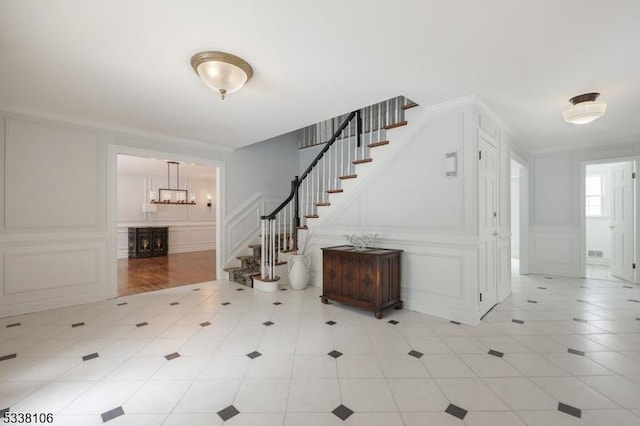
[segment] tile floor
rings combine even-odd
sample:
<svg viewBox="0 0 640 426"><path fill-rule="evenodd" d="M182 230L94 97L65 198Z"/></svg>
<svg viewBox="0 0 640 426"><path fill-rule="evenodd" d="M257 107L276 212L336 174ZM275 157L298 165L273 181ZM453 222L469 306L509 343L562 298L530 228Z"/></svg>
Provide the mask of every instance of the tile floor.
<svg viewBox="0 0 640 426"><path fill-rule="evenodd" d="M222 280L56 310L0 319L0 411L53 414L55 425L226 425L295 426L346 425L350 426L499 425L640 425L640 288L623 283L538 276L514 276L513 295L489 313L477 328L406 310L388 311L383 320L375 320L373 315L336 304L321 305L318 288L261 293Z"/></svg>
<svg viewBox="0 0 640 426"><path fill-rule="evenodd" d="M587 278L602 280L607 280L611 281L624 282L621 278L615 277L611 272L611 267L607 265L593 264L587 263L586 268L586 274Z"/></svg>

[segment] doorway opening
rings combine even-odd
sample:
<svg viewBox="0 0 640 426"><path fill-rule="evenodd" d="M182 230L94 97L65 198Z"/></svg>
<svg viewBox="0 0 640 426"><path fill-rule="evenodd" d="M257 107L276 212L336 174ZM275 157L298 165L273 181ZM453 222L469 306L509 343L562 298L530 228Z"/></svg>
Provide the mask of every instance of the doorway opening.
<svg viewBox="0 0 640 426"><path fill-rule="evenodd" d="M635 261L636 245L635 192L635 160L613 162L592 164L585 165L584 194L584 216L586 277L593 279L636 283Z"/></svg>
<svg viewBox="0 0 640 426"><path fill-rule="evenodd" d="M511 267L512 275L524 275L528 273L529 209L529 197L528 170L526 165L522 162L512 157L510 161L510 209L511 213L510 220L511 242Z"/></svg>
<svg viewBox="0 0 640 426"><path fill-rule="evenodd" d="M217 168L212 165L204 165L132 155L117 154L117 295L121 296L216 280L216 211L218 207Z"/></svg>

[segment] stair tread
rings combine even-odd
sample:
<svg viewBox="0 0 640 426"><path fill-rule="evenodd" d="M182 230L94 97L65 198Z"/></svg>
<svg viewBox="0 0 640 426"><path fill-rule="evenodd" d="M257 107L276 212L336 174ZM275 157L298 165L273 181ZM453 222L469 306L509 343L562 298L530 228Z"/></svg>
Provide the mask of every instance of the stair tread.
<svg viewBox="0 0 640 426"><path fill-rule="evenodd" d="M404 110L410 109L415 107L420 106L417 103L413 102L407 104L402 106L401 108Z"/></svg>
<svg viewBox="0 0 640 426"><path fill-rule="evenodd" d="M261 244L251 244L253 245L248 245L248 247L252 249L257 248L261 248Z"/></svg>
<svg viewBox="0 0 640 426"><path fill-rule="evenodd" d="M343 191L343 189L330 189L325 192L332 194L330 193L342 193Z"/></svg>
<svg viewBox="0 0 640 426"><path fill-rule="evenodd" d="M303 217L308 218L319 218L319 215L311 214L310 215L306 215Z"/></svg>
<svg viewBox="0 0 640 426"><path fill-rule="evenodd" d="M237 256L236 258L240 260L252 259L256 257L252 255L243 255L241 256Z"/></svg>
<svg viewBox="0 0 640 426"><path fill-rule="evenodd" d="M306 226L300 226L296 228L299 230L306 230L309 228Z"/></svg>
<svg viewBox="0 0 640 426"><path fill-rule="evenodd" d="M297 251L294 249L288 249L284 250L280 250L281 253L291 253Z"/></svg>
<svg viewBox="0 0 640 426"><path fill-rule="evenodd" d="M363 158L365 159L355 160L351 162L354 164L359 164L372 162L372 158Z"/></svg>
<svg viewBox="0 0 640 426"><path fill-rule="evenodd" d="M318 206L329 206L332 205L328 202L316 202L315 205Z"/></svg>
<svg viewBox="0 0 640 426"><path fill-rule="evenodd" d="M226 272L230 272L242 269L242 267L240 266L234 266L236 267L232 267L224 268L223 271Z"/></svg>
<svg viewBox="0 0 640 426"><path fill-rule="evenodd" d="M338 178L342 180L349 179L357 178L357 174L352 174L350 175L343 175Z"/></svg>
<svg viewBox="0 0 640 426"><path fill-rule="evenodd" d="M388 145L389 143L389 141L388 140L384 140L382 141L381 141L369 144L368 147L370 148L374 148L379 146Z"/></svg>
<svg viewBox="0 0 640 426"><path fill-rule="evenodd" d="M387 130L407 125L407 121L400 121L402 122L393 123L386 126L383 128Z"/></svg>

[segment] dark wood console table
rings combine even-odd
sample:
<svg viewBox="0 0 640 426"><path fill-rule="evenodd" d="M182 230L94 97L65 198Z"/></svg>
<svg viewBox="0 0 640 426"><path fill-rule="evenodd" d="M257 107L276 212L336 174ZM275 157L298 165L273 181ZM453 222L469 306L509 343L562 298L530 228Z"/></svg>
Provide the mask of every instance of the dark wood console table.
<svg viewBox="0 0 640 426"><path fill-rule="evenodd" d="M392 306L401 310L403 303L400 298L400 288L401 268L400 260L402 250L397 250L377 248L369 248L362 250L355 250L353 246L338 246L334 247L323 248L323 293L320 300L325 304L331 300L351 306L373 311L377 319L381 319L383 315L383 310Z"/></svg>
<svg viewBox="0 0 640 426"><path fill-rule="evenodd" d="M128 258L137 258L163 256L167 256L168 252L168 227L130 227L128 230Z"/></svg>

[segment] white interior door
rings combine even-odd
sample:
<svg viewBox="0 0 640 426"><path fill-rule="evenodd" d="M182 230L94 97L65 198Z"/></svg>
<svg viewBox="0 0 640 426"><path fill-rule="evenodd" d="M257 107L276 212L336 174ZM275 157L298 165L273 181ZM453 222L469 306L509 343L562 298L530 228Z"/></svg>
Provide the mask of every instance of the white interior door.
<svg viewBox="0 0 640 426"><path fill-rule="evenodd" d="M633 201L634 188L632 175L633 171L633 166L632 161L613 165L612 172L612 191L611 218L612 264L611 271L612 275L630 282L635 282L635 277L633 263L635 258L634 253L634 199Z"/></svg>
<svg viewBox="0 0 640 426"><path fill-rule="evenodd" d="M497 212L498 200L497 191L498 187L497 182L498 165L497 160L497 148L487 140L480 136L479 141L479 255L478 263L479 273L479 304L481 313L485 313L497 303L497 259L498 227Z"/></svg>

